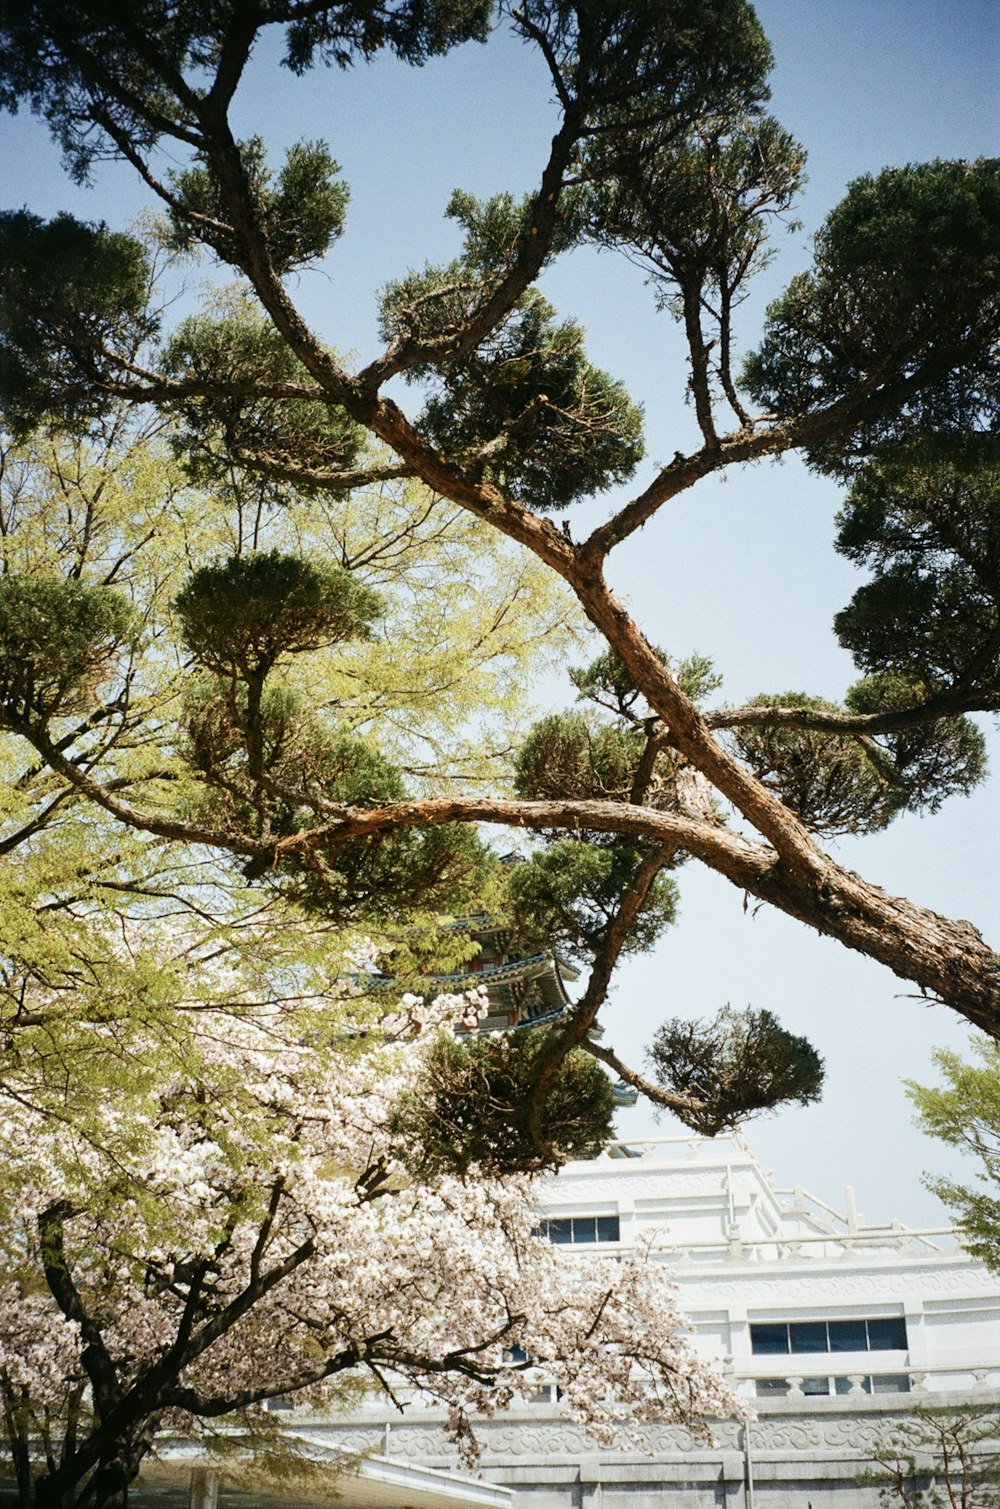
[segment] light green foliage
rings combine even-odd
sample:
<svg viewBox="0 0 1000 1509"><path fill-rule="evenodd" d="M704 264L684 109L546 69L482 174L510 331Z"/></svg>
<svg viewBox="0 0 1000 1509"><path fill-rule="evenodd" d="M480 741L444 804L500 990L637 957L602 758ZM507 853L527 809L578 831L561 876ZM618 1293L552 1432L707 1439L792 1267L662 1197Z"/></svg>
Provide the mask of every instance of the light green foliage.
<svg viewBox="0 0 1000 1509"><path fill-rule="evenodd" d="M524 705L532 665L567 643L568 606L541 573L474 522L403 482L357 493L341 507L290 491L279 509L239 484L211 495L189 483L169 444L115 421L89 446L39 439L3 458L0 605L6 614L6 694L56 719L53 732L128 799L167 819L193 817L237 834L287 836L323 822L322 803L364 806L404 796L403 760L423 789L440 780L442 746L466 772L490 768L490 737L502 748ZM250 868L256 891L234 869L122 830L78 799L15 737L1 740L0 847L18 857L0 886L14 1003L21 975L49 979L68 929L63 971L91 955L90 926L144 906L206 910L223 925L263 904L279 918L304 901L318 948L334 946L333 918L342 929L364 910L369 926L425 931L418 962L407 963L408 944L395 944L403 972L436 969L441 937L434 914L480 904L489 891L492 860L474 832L451 826L360 843L283 872ZM218 676L192 680L179 629ZM256 734L251 737L248 677L261 685ZM474 730L468 716L483 698L494 707ZM223 560L188 575L185 560ZM44 1078L47 1057L33 1049L29 1060ZM453 610L441 615L435 583ZM344 564L323 557L332 546Z"/></svg>
<svg viewBox="0 0 1000 1509"><path fill-rule="evenodd" d="M160 437L160 425L132 427L121 413L113 409L89 437L78 441L41 432L4 451L0 495L0 554L5 572L23 576L65 575L95 585L108 582L127 596L148 627L151 605L162 606L189 571L183 557L209 550L226 521L210 518L202 497L186 486L186 478Z"/></svg>
<svg viewBox="0 0 1000 1509"><path fill-rule="evenodd" d="M583 628L565 589L534 558L510 545L491 528L411 483L390 483L358 490L347 499L298 499L269 520L269 531L255 535L261 544L279 534L295 548L316 550L320 545L382 593L386 608L370 640L352 642L349 654L300 661L287 674L316 700L337 707L340 720L352 730L367 733L377 728L380 747L404 765L419 790L440 790L442 781L508 780L510 745L520 737L535 675L564 663ZM253 537L254 511L243 511L243 538Z"/></svg>
<svg viewBox="0 0 1000 1509"><path fill-rule="evenodd" d="M1000 1274L1000 1044L982 1038L972 1043L972 1057L968 1062L950 1050L940 1050L933 1056L944 1083L932 1088L907 1081L907 1091L916 1108L919 1123L926 1132L971 1157L975 1165L974 1183L965 1185L944 1177L930 1176L925 1182L955 1214L966 1248L995 1273Z"/></svg>
<svg viewBox="0 0 1000 1509"><path fill-rule="evenodd" d="M110 1112L110 1085L138 1114L173 1054L186 1053L184 1021L166 1007L178 987L174 962L123 938L130 917L138 927L150 908L178 909L200 883L223 911L213 867L158 846L81 802L19 736L0 737L0 928L0 1029L4 1044L3 1092L19 1103L39 1106L67 1127L62 1147L69 1167L87 1147L113 1140L128 1150L134 1122ZM161 776L176 769L175 756L159 731L172 699L173 659L159 652L156 618L175 589L173 549L181 537L175 510L179 478L164 448L111 422L91 445L37 440L4 458L0 503L2 516L4 693L13 710L32 723L46 721L60 748L124 792L168 795ZM201 524L195 515L185 537L197 549ZM24 1177L13 1161L3 1177Z"/></svg>
<svg viewBox="0 0 1000 1509"><path fill-rule="evenodd" d="M702 1135L713 1136L786 1102L808 1104L820 1098L824 1074L823 1061L805 1038L787 1032L770 1011L748 1008L740 1012L727 1005L709 1022L676 1018L663 1024L655 1034L647 1056L659 1084L673 1094L693 1100L692 1109L674 1108L680 1119Z"/></svg>
<svg viewBox="0 0 1000 1509"><path fill-rule="evenodd" d="M68 430L84 428L106 412L107 401L102 389L104 376L119 370L110 350L131 359L156 331L157 319L148 306L150 269L144 248L134 237L79 221L64 212L48 223L24 210L0 212L0 277L5 293L0 305L0 405L7 427L23 439L42 420L56 415Z"/></svg>
<svg viewBox="0 0 1000 1509"><path fill-rule="evenodd" d="M267 166L263 139L255 137L239 145L241 164L256 223L263 235L272 267L281 276L322 256L342 230L348 197L347 187L336 179L340 169L323 142L300 142L291 147L276 178ZM237 228L226 224L226 208L212 172L203 166L174 174L173 183L180 205L171 211L172 241L179 249L190 250L201 241L209 243L224 260L238 264L246 254Z"/></svg>
<svg viewBox="0 0 1000 1509"><path fill-rule="evenodd" d="M417 1088L401 1100L391 1129L399 1141L401 1159L417 1177L427 1180L448 1172L463 1177L488 1177L517 1170L538 1171L557 1167L568 1158L593 1158L607 1143L613 1131L614 1100L610 1079L591 1056L576 1050L562 1060L545 1092L539 1140L527 1123L531 1084L552 1037L552 1031L538 1029L507 1034L494 1033L461 1040L442 1034L429 1049Z"/></svg>

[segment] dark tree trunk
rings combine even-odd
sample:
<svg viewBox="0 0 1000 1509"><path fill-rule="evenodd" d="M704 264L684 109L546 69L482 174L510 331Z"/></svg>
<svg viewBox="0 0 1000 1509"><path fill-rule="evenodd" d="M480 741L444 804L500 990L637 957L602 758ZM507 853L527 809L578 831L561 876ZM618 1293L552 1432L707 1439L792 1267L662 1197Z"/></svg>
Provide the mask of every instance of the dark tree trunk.
<svg viewBox="0 0 1000 1509"><path fill-rule="evenodd" d="M36 1481L31 1509L75 1509L80 1504L86 1509L127 1509L130 1485L137 1475L149 1442L144 1434L142 1445L131 1448L123 1446L101 1460L91 1473L71 1459L54 1471L46 1474Z"/></svg>

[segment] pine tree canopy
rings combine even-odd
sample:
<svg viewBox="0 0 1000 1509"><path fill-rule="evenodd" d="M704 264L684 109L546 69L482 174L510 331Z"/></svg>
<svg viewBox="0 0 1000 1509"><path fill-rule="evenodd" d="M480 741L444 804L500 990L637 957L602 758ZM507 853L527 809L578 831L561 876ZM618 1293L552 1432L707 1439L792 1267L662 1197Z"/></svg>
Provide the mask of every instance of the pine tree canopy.
<svg viewBox="0 0 1000 1509"><path fill-rule="evenodd" d="M152 208L129 226L105 203L90 214L0 210L0 1026L7 1055L0 1093L12 1125L0 1178L16 1216L0 1228L0 1395L13 1399L5 1326L19 1303L33 1318L30 1403L7 1431L23 1503L118 1509L162 1420L198 1430L287 1390L321 1401L358 1369L436 1389L467 1432L466 1403L527 1390L511 1348L545 1360L583 1422L601 1429L575 1379L619 1324L639 1370L606 1380L616 1419L650 1410L640 1372L688 1425L735 1404L700 1372L680 1401L673 1310L628 1267L635 1311L582 1285L573 1332L533 1224L527 1176L596 1150L610 1133L610 1073L706 1136L821 1090L822 1057L762 1004L695 1022L692 1002L665 1002L644 1075L608 1046L617 966L684 926L684 882L700 866L744 912L768 908L885 968L901 986L1000 1041L1000 957L974 924L884 889L875 846L985 782L984 720L1000 711L1000 161L936 159L870 171L848 184L775 296L777 248L809 193L805 149L771 111L771 48L748 0L386 0L72 0L7 0L0 18L0 109L31 113L56 142L81 203L110 160L147 193ZM705 640L657 645L630 593L627 562L652 564L663 601L694 580L706 610L721 593L713 485L789 456L823 480L837 567L863 573L824 618L844 676L835 686L767 666L731 704ZM516 46L550 115L530 171L440 190L444 227L432 242L376 184L352 183L342 100L383 75L436 95L479 47ZM580 984L541 1027L479 1036L486 997L447 984L488 970L485 936L518 958L578 967ZM650 387L631 393L571 273L598 265L603 309L642 282ZM397 258L370 291L368 345L356 340L353 217L371 216L373 187ZM496 1307L463 1311L460 1345L443 1336L457 1283L481 1259ZM273 82L311 110L307 132L262 104ZM792 636L766 592L739 627ZM373 110L365 145L386 164L401 140ZM432 175L413 169L427 203L456 143L442 130ZM414 1298L436 1242L448 1249L426 1308ZM58 1421L63 1447L34 1463L42 1422ZM672 387L677 407L665 446L652 408ZM367 1266L399 1233L398 1278Z"/></svg>

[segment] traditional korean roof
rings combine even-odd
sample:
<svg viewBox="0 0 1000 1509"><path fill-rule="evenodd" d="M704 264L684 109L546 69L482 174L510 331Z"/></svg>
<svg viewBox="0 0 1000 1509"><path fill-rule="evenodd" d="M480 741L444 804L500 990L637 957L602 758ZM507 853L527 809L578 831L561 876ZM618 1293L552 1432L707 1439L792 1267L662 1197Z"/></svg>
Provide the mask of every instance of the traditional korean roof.
<svg viewBox="0 0 1000 1509"><path fill-rule="evenodd" d="M482 913L455 919L449 926L452 931L470 935L480 944L480 952L459 970L430 977L434 985L457 991L485 988L489 1009L476 1030L480 1034L543 1027L561 1018L572 1006L566 983L578 979L580 971L549 949L522 954L517 936L506 922ZM624 1107L636 1104L637 1092L620 1080L613 1084L615 1104ZM376 977L380 983L390 984L389 976Z"/></svg>

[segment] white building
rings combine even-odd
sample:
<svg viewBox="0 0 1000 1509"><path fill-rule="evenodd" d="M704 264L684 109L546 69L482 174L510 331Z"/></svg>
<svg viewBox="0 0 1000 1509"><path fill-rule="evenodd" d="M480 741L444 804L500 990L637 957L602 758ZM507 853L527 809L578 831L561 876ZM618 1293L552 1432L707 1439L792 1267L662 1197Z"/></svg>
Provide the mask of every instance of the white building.
<svg viewBox="0 0 1000 1509"><path fill-rule="evenodd" d="M947 1229L916 1231L899 1224L862 1225L848 1190L842 1212L800 1189L777 1189L739 1136L708 1139L686 1136L615 1145L593 1162L570 1164L544 1188L545 1225L551 1239L583 1251L614 1253L651 1234L658 1258L670 1266L700 1353L717 1361L752 1400L758 1419L748 1428L720 1421L712 1449L695 1445L680 1427L650 1427L643 1452L600 1450L564 1415L549 1389L536 1402L481 1425L486 1481L513 1490L512 1509L709 1509L870 1509L878 1500L874 1489L856 1481L868 1466L866 1450L922 1405L1000 1404L1000 1283L956 1245ZM295 1426L317 1442L444 1471L453 1465L438 1412L414 1407L404 1414L373 1407L351 1419L335 1422L291 1412Z"/></svg>
<svg viewBox="0 0 1000 1509"><path fill-rule="evenodd" d="M614 1250L650 1235L679 1285L681 1308L695 1327L698 1351L724 1363L759 1409L777 1398L941 1394L1000 1388L1000 1283L956 1244L948 1228L914 1231L900 1224L862 1225L848 1189L842 1212L800 1189L777 1189L739 1136L705 1139L692 1136L615 1145L597 1161L570 1164L546 1189L547 1230L555 1241L594 1242L594 1250Z"/></svg>

